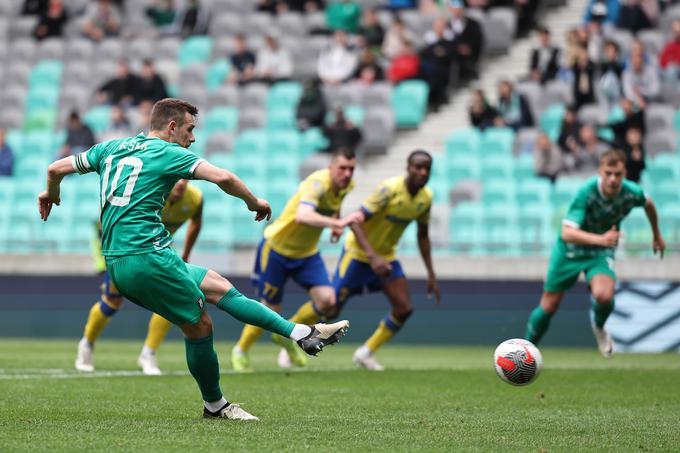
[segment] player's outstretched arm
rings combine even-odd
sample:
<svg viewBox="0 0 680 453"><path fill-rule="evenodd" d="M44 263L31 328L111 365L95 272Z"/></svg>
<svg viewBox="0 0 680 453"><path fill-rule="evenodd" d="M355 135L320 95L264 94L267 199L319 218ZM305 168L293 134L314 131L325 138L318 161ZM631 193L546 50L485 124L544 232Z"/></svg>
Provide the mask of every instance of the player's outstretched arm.
<svg viewBox="0 0 680 453"><path fill-rule="evenodd" d="M363 220L363 216L358 212L354 212L342 218L338 218L337 216L328 216L320 214L316 211L315 207L306 203L300 203L296 212L296 222L302 224L312 227L319 228L325 228L342 229L354 222L359 222Z"/></svg>
<svg viewBox="0 0 680 453"><path fill-rule="evenodd" d="M658 252L662 259L664 254L665 248L665 242L659 229L658 222L658 216L657 211L655 205L652 200L648 198L644 206L645 212L650 224L652 230L653 236L653 240L652 247L655 254Z"/></svg>
<svg viewBox="0 0 680 453"><path fill-rule="evenodd" d="M60 205L60 183L65 176L76 171L72 163L72 157L69 156L58 160L49 165L47 173L47 189L38 196L38 204L40 215L42 220L46 221L49 216L53 204Z"/></svg>
<svg viewBox="0 0 680 453"><path fill-rule="evenodd" d="M590 233L579 228L563 224L561 232L561 237L564 242L579 245L595 246L608 248L615 247L618 243L619 233L615 225L610 230L603 234Z"/></svg>
<svg viewBox="0 0 680 453"><path fill-rule="evenodd" d="M190 219L188 224L187 229L185 240L185 244L183 253L182 257L183 261L188 262L190 254L196 241L201 229L202 225L202 219L203 203L202 201L195 215Z"/></svg>
<svg viewBox="0 0 680 453"><path fill-rule="evenodd" d="M268 202L255 196L241 179L233 173L215 166L206 161L201 161L194 171L194 178L212 182L222 189L226 193L243 200L250 211L256 212L255 220L260 221L265 219L270 221L271 215L271 208Z"/></svg>
<svg viewBox="0 0 680 453"><path fill-rule="evenodd" d="M422 258L427 270L428 276L428 282L427 287L428 297L434 297L437 304L441 303L441 297L433 267L433 264L431 254L431 244L429 236L429 227L427 223L418 223L417 237L419 250Z"/></svg>

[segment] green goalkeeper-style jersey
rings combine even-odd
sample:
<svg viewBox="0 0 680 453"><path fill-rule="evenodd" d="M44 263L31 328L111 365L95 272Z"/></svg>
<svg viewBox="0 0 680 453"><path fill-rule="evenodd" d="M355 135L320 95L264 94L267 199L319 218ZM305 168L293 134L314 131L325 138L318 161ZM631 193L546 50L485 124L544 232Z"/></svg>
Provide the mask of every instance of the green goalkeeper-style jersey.
<svg viewBox="0 0 680 453"><path fill-rule="evenodd" d="M95 172L99 174L100 184L100 199L102 234L102 254L106 257L114 257L147 253L169 246L172 242L172 237L163 224L161 218L161 213L167 196L175 184L180 179L193 179L193 172L201 161L195 154L177 144L167 142L161 139L140 134L134 137L114 140L95 145L87 151L71 157L73 167L80 174Z"/></svg>
<svg viewBox="0 0 680 453"><path fill-rule="evenodd" d="M620 231L620 223L634 207L644 206L646 202L646 196L642 188L637 184L628 180L624 180L620 191L617 195L610 199L605 198L600 190L600 177L593 177L583 186L579 190L570 205L566 216L563 220L564 225L580 229L591 233L602 234L616 226ZM576 258L600 256L614 256L615 247L608 248L578 245L564 242L558 233L557 248L569 258Z"/></svg>

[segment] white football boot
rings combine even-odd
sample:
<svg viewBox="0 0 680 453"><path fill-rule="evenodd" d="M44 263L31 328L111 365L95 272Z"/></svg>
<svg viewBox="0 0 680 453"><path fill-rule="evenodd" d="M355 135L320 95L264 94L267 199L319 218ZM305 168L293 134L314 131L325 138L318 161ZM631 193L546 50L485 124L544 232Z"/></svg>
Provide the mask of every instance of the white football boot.
<svg viewBox="0 0 680 453"><path fill-rule="evenodd" d="M93 357L93 348L87 340L86 338L82 338L78 344L77 357L75 363L75 367L78 371L85 372L94 372Z"/></svg>
<svg viewBox="0 0 680 453"><path fill-rule="evenodd" d="M211 412L206 408L204 407L203 417L209 419L218 419L222 418L234 420L259 421L259 418L243 410L238 403L229 403L215 412Z"/></svg>
<svg viewBox="0 0 680 453"><path fill-rule="evenodd" d="M591 325L593 333L597 342L598 348L601 353L603 357L608 358L612 357L613 353L613 342L612 338L610 334L604 327L600 328L593 323Z"/></svg>
<svg viewBox="0 0 680 453"><path fill-rule="evenodd" d="M365 369L373 371L383 371L384 367L378 362L369 348L364 345L358 348L355 352L352 359L353 363L358 366Z"/></svg>
<svg viewBox="0 0 680 453"><path fill-rule="evenodd" d="M144 375L157 376L162 374L162 373L158 366L155 354L153 353L147 353L141 352L138 358L137 363L142 369Z"/></svg>

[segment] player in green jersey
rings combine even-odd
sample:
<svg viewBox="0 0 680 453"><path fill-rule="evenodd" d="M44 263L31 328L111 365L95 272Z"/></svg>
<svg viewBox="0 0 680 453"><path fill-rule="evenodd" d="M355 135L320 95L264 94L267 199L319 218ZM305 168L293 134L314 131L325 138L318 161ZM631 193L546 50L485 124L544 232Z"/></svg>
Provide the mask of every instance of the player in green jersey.
<svg viewBox="0 0 680 453"><path fill-rule="evenodd" d="M325 346L336 342L349 326L348 321L310 326L289 322L259 302L246 298L226 279L214 271L184 262L170 245L173 239L162 223L161 213L167 196L178 179L200 179L210 181L228 194L242 199L257 221L271 218L271 209L267 201L256 197L238 177L199 158L187 149L194 141L193 131L198 110L192 105L179 99L163 99L155 104L151 113L149 134L97 144L85 152L55 161L48 168L47 189L38 196L40 216L46 221L54 204L60 204L60 182L67 174L95 172L99 174L101 199L102 251L112 280L122 295L179 326L185 337L186 357L189 370L197 382L204 401L204 417L246 420L258 419L224 398L219 385L219 363L213 347L212 322L203 302L209 302L242 322L258 326L293 340L308 354L315 355Z"/></svg>
<svg viewBox="0 0 680 453"><path fill-rule="evenodd" d="M551 319L558 308L565 292L575 284L580 274L584 273L591 292L591 325L600 351L604 357L610 357L613 352L612 338L603 325L614 308L614 297L616 277L614 266L614 254L619 238L620 223L634 207L644 207L653 233L653 251L663 257L665 244L659 229L657 213L654 203L636 183L626 180L625 155L617 150L609 150L600 157L599 176L591 179L580 189L572 201L562 225L562 229L552 252L540 305L531 312L527 325L525 338L536 344L547 330Z"/></svg>

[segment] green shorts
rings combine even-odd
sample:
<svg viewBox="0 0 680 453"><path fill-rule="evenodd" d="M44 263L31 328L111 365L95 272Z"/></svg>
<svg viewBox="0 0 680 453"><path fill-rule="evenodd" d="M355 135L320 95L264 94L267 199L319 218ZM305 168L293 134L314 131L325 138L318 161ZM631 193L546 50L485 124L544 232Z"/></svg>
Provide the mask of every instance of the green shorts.
<svg viewBox="0 0 680 453"><path fill-rule="evenodd" d="M177 325L188 323L195 324L200 320L204 307L205 296L198 287L209 269L185 263L171 246L160 250L144 254L107 258L107 266L114 284L121 294L136 304L157 314Z"/></svg>
<svg viewBox="0 0 680 453"><path fill-rule="evenodd" d="M563 292L571 288L576 282L581 272L584 272L588 284L595 275L602 274L607 275L616 281L616 274L614 268L614 258L607 256L601 256L578 258L569 258L562 252L558 250L554 250L551 257L544 286L544 290L548 292Z"/></svg>

